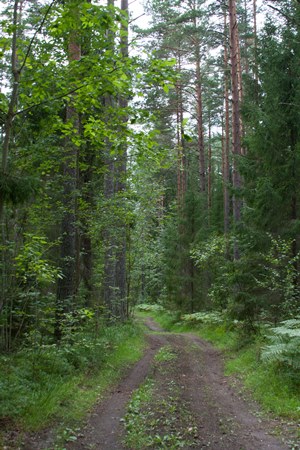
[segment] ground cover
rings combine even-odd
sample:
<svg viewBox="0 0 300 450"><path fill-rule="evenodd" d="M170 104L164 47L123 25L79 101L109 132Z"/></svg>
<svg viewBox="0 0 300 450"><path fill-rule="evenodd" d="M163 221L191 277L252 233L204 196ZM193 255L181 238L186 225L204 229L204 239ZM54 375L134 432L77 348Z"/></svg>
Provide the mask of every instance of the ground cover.
<svg viewBox="0 0 300 450"><path fill-rule="evenodd" d="M135 324L128 324L124 326L114 326L104 329L95 336L85 335L74 337L75 342L60 348L54 348L49 346L33 349L25 349L17 354L2 357L2 369L0 377L1 390L0 397L0 423L1 427L0 436L0 448L27 448L31 450L35 448L62 448L64 441L74 440L80 429L81 422L93 405L102 397L112 384L116 383L124 374L129 366L141 358L145 344L143 331Z"/></svg>

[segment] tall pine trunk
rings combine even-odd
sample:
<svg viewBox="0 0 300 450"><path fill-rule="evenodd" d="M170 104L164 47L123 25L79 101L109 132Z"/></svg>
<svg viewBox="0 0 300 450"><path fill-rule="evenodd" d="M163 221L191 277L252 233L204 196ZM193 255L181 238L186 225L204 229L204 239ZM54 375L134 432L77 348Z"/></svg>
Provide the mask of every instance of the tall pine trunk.
<svg viewBox="0 0 300 450"><path fill-rule="evenodd" d="M253 32L254 38L253 36L254 44L254 78L257 82L258 78L258 71L257 52L257 0L253 0Z"/></svg>
<svg viewBox="0 0 300 450"><path fill-rule="evenodd" d="M203 124L203 116L202 93L202 86L201 63L201 52L199 39L195 39L194 42L195 46L196 66L196 87L197 109L197 121L198 141L199 163L200 192L205 192L206 188L206 181L205 154L204 135Z"/></svg>
<svg viewBox="0 0 300 450"><path fill-rule="evenodd" d="M212 126L211 121L211 116L209 111L208 131L208 190L208 208L209 218L210 218L212 206L212 151L211 140L212 136L211 131Z"/></svg>
<svg viewBox="0 0 300 450"><path fill-rule="evenodd" d="M183 101L182 84L180 80L176 84L176 94L177 100L176 104L177 134L177 196L178 204L181 208L183 205L183 201L186 189L186 172L185 161L184 146L184 142L183 135L184 137L183 118ZM181 54L179 49L178 56L178 65L177 69L180 74L181 72Z"/></svg>
<svg viewBox="0 0 300 450"><path fill-rule="evenodd" d="M224 14L224 81L224 107L225 111L224 113L225 117L223 129L222 151L223 171L223 193L224 215L224 232L226 235L229 233L230 225L230 213L229 176L229 163L230 141L230 123L229 100L229 78L228 74L229 72L228 55L227 32L227 14L225 9Z"/></svg>
<svg viewBox="0 0 300 450"><path fill-rule="evenodd" d="M241 114L240 110L242 93L239 41L238 27L236 9L236 0L229 0L230 35L231 76L232 98L232 142L233 164L233 173L232 180L234 192L233 199L233 214L234 222L236 227L241 223L241 217L242 201L240 195L242 184L242 180L237 166L238 164L238 159L242 154L242 127ZM234 250L234 258L239 260L239 252L238 245L235 243Z"/></svg>

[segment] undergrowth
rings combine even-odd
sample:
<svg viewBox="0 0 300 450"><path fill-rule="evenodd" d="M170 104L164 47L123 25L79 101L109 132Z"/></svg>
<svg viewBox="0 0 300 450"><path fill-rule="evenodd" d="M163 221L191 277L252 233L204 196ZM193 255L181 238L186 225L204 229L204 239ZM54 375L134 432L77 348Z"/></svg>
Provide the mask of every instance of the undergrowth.
<svg viewBox="0 0 300 450"><path fill-rule="evenodd" d="M120 326L103 327L97 334L84 329L81 333L73 334L71 340L60 345L42 345L35 348L24 348L17 353L0 357L0 362L2 369L0 375L0 419L12 424L21 426L23 430L38 430L54 422L61 422L63 427L67 423L81 419L109 384L116 381L125 365L136 361L140 358L144 345L142 329L131 323Z"/></svg>
<svg viewBox="0 0 300 450"><path fill-rule="evenodd" d="M251 391L254 398L258 400L264 409L279 416L299 420L300 416L299 373L298 365L294 361L299 352L298 342L299 338L299 319L296 325L293 321L294 331L287 329L288 322L284 323L274 331L270 328L262 329L260 333L250 335L243 329L239 323L226 322L226 320L221 321L220 316L213 313L199 313L182 316L178 313L170 313L166 310L157 312L153 310L150 314L165 330L176 332L191 332L209 341L218 348L224 351L226 355L225 370L226 374L238 376L242 380L245 387ZM292 335L293 339L287 342L287 336ZM139 311L138 315L146 315ZM288 351L292 351L290 359Z"/></svg>

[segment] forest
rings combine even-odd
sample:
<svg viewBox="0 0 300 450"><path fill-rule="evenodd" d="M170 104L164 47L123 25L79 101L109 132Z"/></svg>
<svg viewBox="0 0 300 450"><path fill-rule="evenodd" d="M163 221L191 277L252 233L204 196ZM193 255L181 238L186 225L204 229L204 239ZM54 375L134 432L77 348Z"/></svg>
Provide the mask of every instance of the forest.
<svg viewBox="0 0 300 450"><path fill-rule="evenodd" d="M149 314L164 326L209 329L213 342L219 332L234 336L237 351L256 347L256 357L287 386L287 397L300 391L300 220L299 216L300 144L300 0L145 0L143 13L138 0L3 0L0 9L0 144L1 148L0 193L0 425L37 430L50 423L86 375L94 374L125 346L119 365L139 360L145 347L141 330L132 317ZM287 416L299 419L299 395L291 407ZM7 442L0 432L0 447Z"/></svg>

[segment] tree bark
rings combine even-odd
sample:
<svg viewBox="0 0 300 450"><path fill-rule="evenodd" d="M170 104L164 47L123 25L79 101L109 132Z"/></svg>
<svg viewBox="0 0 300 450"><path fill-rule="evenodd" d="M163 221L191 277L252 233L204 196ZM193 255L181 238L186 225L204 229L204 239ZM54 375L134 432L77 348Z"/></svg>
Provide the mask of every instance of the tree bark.
<svg viewBox="0 0 300 450"><path fill-rule="evenodd" d="M177 196L178 204L180 207L182 206L186 188L186 177L185 162L184 147L184 143L183 114L183 100L181 80L176 83L176 89L177 101L176 106L177 128L177 185ZM180 74L181 68L181 55L179 50L177 59L178 63L178 71Z"/></svg>
<svg viewBox="0 0 300 450"><path fill-rule="evenodd" d="M2 166L1 168L3 175L7 173L8 157L10 144L12 132L13 123L15 116L15 109L17 105L18 97L18 93L21 73L18 66L18 49L17 44L18 32L19 12L20 0L15 0L13 14L13 30L12 43L11 66L12 80L13 82L12 87L12 91L9 102L8 111L4 123L4 137L2 151ZM2 223L3 218L4 200L3 195L0 195L0 222Z"/></svg>
<svg viewBox="0 0 300 450"><path fill-rule="evenodd" d="M72 141L71 137L65 138L63 166L63 205L64 209L61 226L61 244L60 265L62 272L62 277L58 281L57 290L56 311L55 338L59 341L63 335L62 323L63 313L74 308L74 299L77 287L76 278L76 241L77 237L76 220L76 199L75 195L77 184L77 166L78 152L77 148ZM76 31L73 31L70 37L68 48L68 57L70 62L79 61L81 57L81 49ZM66 108L66 122L72 122L74 133L78 134L80 129L78 113L74 105L74 98L72 98Z"/></svg>
<svg viewBox="0 0 300 450"><path fill-rule="evenodd" d="M122 217L118 232L118 240L119 240L116 258L116 280L118 313L121 320L124 321L127 316L127 287L126 278L127 244L126 219ZM117 168L118 172L116 187L117 192L119 196L119 201L124 202L124 196L126 189L127 156L127 148L126 137L125 135L123 146L121 150L121 155L120 162ZM122 34L121 43L121 53L124 60L128 57L128 20L121 25ZM128 100L126 96L120 96L119 100L119 104L122 113L124 129L126 130L127 126L126 126L128 119L126 111L128 104ZM129 17L128 0L121 0L121 10ZM126 213L123 208L123 213Z"/></svg>
<svg viewBox="0 0 300 450"><path fill-rule="evenodd" d="M126 213L123 205L126 188L127 152L126 135L123 136L124 142L119 155L118 162L114 162L111 156L108 153L107 159L108 171L105 177L105 199L113 201L118 205L119 215L115 222L112 230L106 229L104 233L105 241L104 274L104 301L107 311L107 316L109 319L125 321L128 312L127 301L127 277L126 273L127 253L127 243L126 220L123 216ZM128 101L125 95L119 96L118 103L122 116L120 129L120 133L126 131L126 124L128 120L126 110L128 106ZM125 60L128 56L128 21L126 20L121 26L122 35L121 40L121 55ZM128 0L121 0L121 10L128 15ZM114 107L114 102L111 96L106 98L106 106ZM108 5L114 6L114 0L108 0ZM114 46L114 37L111 32L112 46Z"/></svg>
<svg viewBox="0 0 300 450"><path fill-rule="evenodd" d="M199 162L200 190L202 192L206 192L206 180L205 155L204 135L203 126L203 116L202 93L202 87L201 64L201 60L200 43L197 38L195 43L196 47L195 49L196 61L196 86L197 108L197 118L198 140Z"/></svg>
<svg viewBox="0 0 300 450"><path fill-rule="evenodd" d="M229 178L229 158L230 136L230 125L229 102L229 78L228 73L229 69L228 60L227 28L227 14L225 10L224 13L224 79L224 95L225 117L225 123L223 128L224 132L223 142L222 149L223 171L223 191L224 213L224 233L227 234L229 233L230 225L230 213Z"/></svg>
<svg viewBox="0 0 300 450"><path fill-rule="evenodd" d="M206 192L206 175L205 152L204 134L203 117L202 85L201 57L201 45L199 37L198 38L199 33L197 29L197 19L196 14L194 14L193 22L194 28L194 34L191 38L191 41L194 48L195 66L195 81L196 103L197 124L198 144L199 172L199 180L200 192ZM197 2L193 0L192 5L193 12L196 13L197 9Z"/></svg>
<svg viewBox="0 0 300 450"><path fill-rule="evenodd" d="M240 109L241 98L242 94L239 43L238 26L236 12L236 4L235 0L229 0L230 35L231 74L232 96L232 142L233 164L233 179L232 179L234 191L233 200L233 215L235 226L238 226L241 220L241 215L242 201L240 197L240 193L242 185L242 180L237 167L237 160L242 154L242 148L241 144L242 134L242 125ZM237 245L235 245L234 254L234 259L239 259L239 251Z"/></svg>
<svg viewBox="0 0 300 450"><path fill-rule="evenodd" d="M87 142L83 154L84 165L86 169L82 171L78 168L79 182L78 190L82 188L82 196L84 201L87 206L88 212L84 212L81 218L81 230L80 239L78 239L79 249L81 253L78 256L78 269L80 276L79 283L81 279L84 287L84 298L86 307L91 307L93 298L93 256L92 241L89 226L89 212L92 212L94 206L94 195L92 186L94 161L94 153L89 142ZM82 36L82 47L81 52L82 56L89 55L91 50L90 37L88 33L87 36ZM91 0L86 0L87 3L91 3ZM84 130L80 130L81 134Z"/></svg>
<svg viewBox="0 0 300 450"><path fill-rule="evenodd" d="M253 0L253 24L254 44L254 78L257 82L258 80L258 74L257 55L257 0Z"/></svg>
<svg viewBox="0 0 300 450"><path fill-rule="evenodd" d="M209 112L209 121L208 125L209 129L208 138L208 184L208 209L209 217L210 217L212 206L212 155L211 136L211 117Z"/></svg>
<svg viewBox="0 0 300 450"><path fill-rule="evenodd" d="M106 310L106 318L112 321L115 317L114 303L115 287L115 246L116 248L114 232L111 218L108 226L107 224L103 233L104 251L103 299ZM108 205L111 206L115 196L115 166L113 158L111 155L111 144L107 138L106 149L106 155L105 160L106 172L104 178L104 198ZM109 109L114 108L114 100L112 95L106 95L103 101L108 117L109 115ZM107 34L107 40L113 51L115 47L115 34L110 31ZM107 5L114 7L114 0L107 0Z"/></svg>

